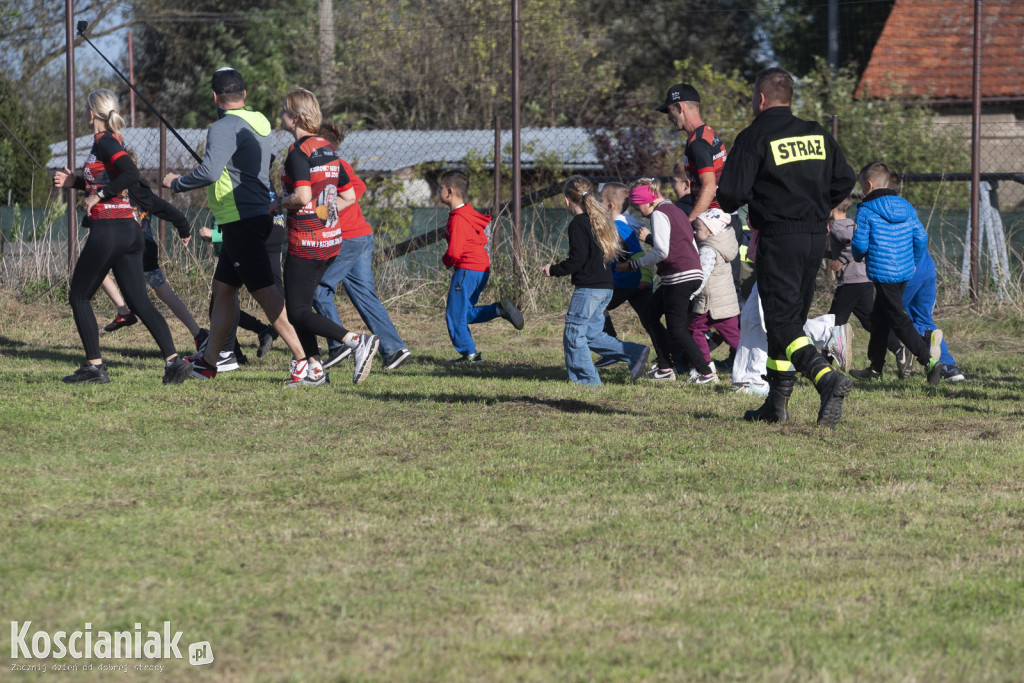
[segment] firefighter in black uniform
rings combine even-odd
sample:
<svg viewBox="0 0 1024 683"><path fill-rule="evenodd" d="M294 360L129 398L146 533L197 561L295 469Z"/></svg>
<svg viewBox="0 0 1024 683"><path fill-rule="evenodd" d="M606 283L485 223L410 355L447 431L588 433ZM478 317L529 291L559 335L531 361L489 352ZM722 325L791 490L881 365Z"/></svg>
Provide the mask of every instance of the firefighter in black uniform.
<svg viewBox="0 0 1024 683"><path fill-rule="evenodd" d="M777 67L760 71L753 87L754 122L737 136L720 179L717 196L722 208L730 213L748 203L751 227L759 231L755 267L768 341L767 380L771 391L762 407L744 414L747 421L783 422L788 419L788 403L799 370L813 382L821 397L817 424L832 428L840 421L843 398L852 390L852 379L834 369L803 331L814 293L816 275L826 247L829 210L848 197L857 179L835 140L818 123L795 118L790 108L794 85L792 75Z"/></svg>

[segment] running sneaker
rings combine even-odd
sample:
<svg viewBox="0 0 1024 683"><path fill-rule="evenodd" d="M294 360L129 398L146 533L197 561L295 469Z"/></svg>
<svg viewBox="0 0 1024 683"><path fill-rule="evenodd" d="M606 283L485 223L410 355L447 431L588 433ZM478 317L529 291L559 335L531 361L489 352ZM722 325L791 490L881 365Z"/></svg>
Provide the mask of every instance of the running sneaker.
<svg viewBox="0 0 1024 683"><path fill-rule="evenodd" d="M410 351L406 348L402 348L395 352L386 356L384 360L385 369L389 370L393 370L404 364L411 355Z"/></svg>
<svg viewBox="0 0 1024 683"><path fill-rule="evenodd" d="M736 394L746 395L767 396L769 392L769 388L767 385L763 385L748 383L742 383L744 384L733 385L732 389Z"/></svg>
<svg viewBox="0 0 1024 683"><path fill-rule="evenodd" d="M330 349L327 359L323 363L324 370L332 367L352 354L353 350L352 348L343 344L340 346L334 347Z"/></svg>
<svg viewBox="0 0 1024 683"><path fill-rule="evenodd" d="M677 381L677 375L674 369L662 369L655 366L650 370L644 373L643 378L663 382Z"/></svg>
<svg viewBox="0 0 1024 683"><path fill-rule="evenodd" d="M650 353L650 347L646 346L643 346L641 352L630 367L630 380L635 382L643 375Z"/></svg>
<svg viewBox="0 0 1024 683"><path fill-rule="evenodd" d="M871 367L869 367L862 370L853 370L849 372L849 375L855 379L860 380L873 380L877 381L882 379L882 372L875 370Z"/></svg>
<svg viewBox="0 0 1024 683"><path fill-rule="evenodd" d="M840 326L834 326L832 329L832 335L826 347L827 352L835 359L840 369L844 372L848 372L850 368L851 358L851 345L853 334L851 325L848 323Z"/></svg>
<svg viewBox="0 0 1024 683"><path fill-rule="evenodd" d="M363 333L358 336L358 344L355 348L353 353L354 359L353 383L357 385L363 383L370 373L373 359L379 347L379 338L375 335Z"/></svg>
<svg viewBox="0 0 1024 683"><path fill-rule="evenodd" d="M221 351L217 363L217 368L218 372L228 372L236 370L239 368L239 360L233 352L225 352Z"/></svg>
<svg viewBox="0 0 1024 683"><path fill-rule="evenodd" d="M300 360L291 359L289 370L290 374L289 379L285 381L285 385L292 387L305 385L308 372L309 363L306 359Z"/></svg>
<svg viewBox="0 0 1024 683"><path fill-rule="evenodd" d="M292 360L291 371L291 377L284 384L289 387L310 386L320 386L329 383L329 375L323 370L323 366L317 361L311 359L306 362L306 373L301 377L296 379L299 368L296 361Z"/></svg>
<svg viewBox="0 0 1024 683"><path fill-rule="evenodd" d="M474 365L484 363L480 352L469 354L462 354L460 357L447 362L452 365L469 364Z"/></svg>
<svg viewBox="0 0 1024 683"><path fill-rule="evenodd" d="M176 356L173 360L166 362L164 376L162 381L164 385L175 385L183 383L192 373L192 366L185 359L180 356Z"/></svg>
<svg viewBox="0 0 1024 683"><path fill-rule="evenodd" d="M522 330L524 326L524 317L520 310L508 299L502 299L498 304L499 315L510 322L516 330Z"/></svg>
<svg viewBox="0 0 1024 683"><path fill-rule="evenodd" d="M897 375L900 380L908 379L911 376L915 359L910 352L905 346L901 346L894 354L896 359L897 367Z"/></svg>
<svg viewBox="0 0 1024 683"><path fill-rule="evenodd" d="M258 333L258 342L257 357L261 358L269 351L278 335L276 331L271 325L267 325L262 331Z"/></svg>
<svg viewBox="0 0 1024 683"><path fill-rule="evenodd" d="M94 365L86 362L71 375L63 377L62 381L69 384L84 383L96 383L101 384L110 382L105 364Z"/></svg>
<svg viewBox="0 0 1024 683"><path fill-rule="evenodd" d="M209 334L208 330L201 327L194 339L196 350L200 353L204 353L209 338Z"/></svg>
<svg viewBox="0 0 1024 683"><path fill-rule="evenodd" d="M211 379L216 377L218 370L216 365L212 366L208 365L203 359L202 354L197 353L185 360L191 365L192 377L200 379Z"/></svg>
<svg viewBox="0 0 1024 683"><path fill-rule="evenodd" d="M941 379L944 381L958 382L966 379L962 371L957 364L950 366L945 366Z"/></svg>
<svg viewBox="0 0 1024 683"><path fill-rule="evenodd" d="M942 376L945 370L945 366L935 357L932 357L929 361L927 373L927 382L935 387L940 384Z"/></svg>
<svg viewBox="0 0 1024 683"><path fill-rule="evenodd" d="M121 328L133 325L138 322L138 318L133 312L129 312L125 317L119 314L115 316L114 320L103 328L104 332L109 333Z"/></svg>
<svg viewBox="0 0 1024 683"><path fill-rule="evenodd" d="M930 357L933 359L940 359L942 354L942 348L943 334L940 329L934 329L924 338L929 342L930 348Z"/></svg>
<svg viewBox="0 0 1024 683"><path fill-rule="evenodd" d="M713 384L717 384L719 380L717 373L713 372L708 374L703 374L693 371L687 381L689 383L700 385Z"/></svg>
<svg viewBox="0 0 1024 683"><path fill-rule="evenodd" d="M596 368L601 368L611 366L621 361L614 358L606 357L600 357L594 364Z"/></svg>

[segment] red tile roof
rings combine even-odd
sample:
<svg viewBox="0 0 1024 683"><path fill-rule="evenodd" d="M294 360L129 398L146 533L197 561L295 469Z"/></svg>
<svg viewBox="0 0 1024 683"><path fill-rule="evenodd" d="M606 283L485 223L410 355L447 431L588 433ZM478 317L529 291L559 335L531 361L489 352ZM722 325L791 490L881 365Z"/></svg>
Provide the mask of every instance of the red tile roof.
<svg viewBox="0 0 1024 683"><path fill-rule="evenodd" d="M892 95L924 96L934 99L971 99L972 93L974 3L970 0L897 0L889 16L857 88L857 96L885 97ZM982 97L1024 97L1024 0L982 0Z"/></svg>

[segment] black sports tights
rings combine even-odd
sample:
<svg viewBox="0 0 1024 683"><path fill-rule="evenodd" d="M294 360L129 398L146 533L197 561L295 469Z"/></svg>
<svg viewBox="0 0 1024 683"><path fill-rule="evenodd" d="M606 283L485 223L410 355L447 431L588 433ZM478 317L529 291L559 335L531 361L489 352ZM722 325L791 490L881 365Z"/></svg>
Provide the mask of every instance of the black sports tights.
<svg viewBox="0 0 1024 683"><path fill-rule="evenodd" d="M70 284L69 298L77 328L88 359L100 358L98 327L90 301L111 269L129 307L142 321L158 345L165 358L174 355L176 351L167 323L149 299L143 272L142 258L144 247L144 237L141 227L133 220L94 220L90 221L90 232L76 265Z"/></svg>
<svg viewBox="0 0 1024 683"><path fill-rule="evenodd" d="M286 308L289 321L295 328L297 335L307 357L318 355L317 335L343 343L348 330L314 311L312 304L315 291L323 274L334 259L322 260L309 259L288 255L285 260L284 273Z"/></svg>

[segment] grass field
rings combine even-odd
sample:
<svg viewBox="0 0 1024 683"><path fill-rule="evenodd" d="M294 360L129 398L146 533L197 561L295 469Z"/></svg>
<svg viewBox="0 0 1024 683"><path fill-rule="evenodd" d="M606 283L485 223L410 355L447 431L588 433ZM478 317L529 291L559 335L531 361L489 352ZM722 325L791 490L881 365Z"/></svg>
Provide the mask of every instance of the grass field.
<svg viewBox="0 0 1024 683"><path fill-rule="evenodd" d="M785 426L747 425L739 416L761 401L715 388L628 382L622 365L604 371L605 387L585 390L567 382L561 351L561 316L531 315L522 334L500 320L475 329L486 365L454 371L442 315L400 313L395 317L415 356L397 372L376 371L359 388L339 369L327 388L296 390L282 388L288 358L279 343L268 356L211 382L163 387L157 348L140 324L101 339L113 382L100 386L66 386L58 380L82 362L82 352L67 307L6 302L0 310L0 645L5 680L425 681L742 680L1021 680L1024 676L1024 384L1024 320L1014 315L942 311L938 316L970 381L931 389L921 376L857 386L834 433L813 427L818 397L803 379L792 401L793 420ZM184 660L113 660L128 673L80 670L14 673L12 665L56 663L10 658L9 621L31 621L35 631L160 629L165 620L184 633L179 645L209 641L216 661L194 668ZM638 324L615 312L626 337L640 341ZM867 336L857 328L858 365L864 364ZM137 663L163 665L163 673L133 671ZM171 327L183 349L189 337L174 320Z"/></svg>

